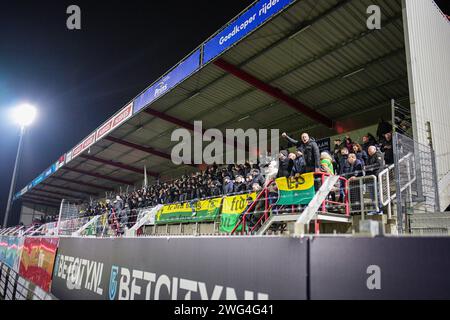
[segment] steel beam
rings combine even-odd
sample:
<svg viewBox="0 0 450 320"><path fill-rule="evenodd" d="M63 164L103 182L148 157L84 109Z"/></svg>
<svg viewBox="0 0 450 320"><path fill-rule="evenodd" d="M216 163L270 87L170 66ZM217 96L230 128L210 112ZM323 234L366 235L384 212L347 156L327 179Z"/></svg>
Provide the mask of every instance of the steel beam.
<svg viewBox="0 0 450 320"><path fill-rule="evenodd" d="M107 191L114 191L114 189L86 182L60 177L51 176L52 179L54 179L67 182L85 186L102 190Z"/></svg>
<svg viewBox="0 0 450 320"><path fill-rule="evenodd" d="M58 209L59 207L60 206L53 205L51 204L38 202L30 200L25 199L21 200L25 203L29 203L31 204L43 206L48 207L54 208Z"/></svg>
<svg viewBox="0 0 450 320"><path fill-rule="evenodd" d="M148 108L144 110L144 112L151 115L155 117L176 125L189 130L194 131L194 125L185 121L169 115L159 111L149 108ZM206 130L202 130L203 132Z"/></svg>
<svg viewBox="0 0 450 320"><path fill-rule="evenodd" d="M40 184L44 186L47 186L59 189L63 189L74 192L79 193L80 193L92 196L98 196L98 194L96 193L86 191L75 189L69 187L63 186L53 185L55 184L41 182Z"/></svg>
<svg viewBox="0 0 450 320"><path fill-rule="evenodd" d="M282 90L264 82L258 79L252 75L247 72L220 58L218 60L214 61L214 65L240 79L246 82L254 87L278 100L283 102L287 105L299 112L316 121L323 124L331 129L333 126L333 121L327 117L307 106L298 100L286 94Z"/></svg>
<svg viewBox="0 0 450 320"><path fill-rule="evenodd" d="M72 195L65 193L55 191L51 191L40 189L33 189L32 192L40 192L47 193L60 196L64 198L64 197L73 198L71 199L76 199L80 200L85 198L81 197L80 197Z"/></svg>
<svg viewBox="0 0 450 320"><path fill-rule="evenodd" d="M108 180L122 184L127 185L134 185L134 183L129 181L117 178L107 176L93 172L86 171L84 170L67 167L63 167L62 169L74 172L81 174L87 175L101 179Z"/></svg>
<svg viewBox="0 0 450 320"><path fill-rule="evenodd" d="M29 194L25 194L22 198L29 198L33 200L43 201L41 200L50 201L55 201L60 203L61 199L62 198L58 198L46 195Z"/></svg>
<svg viewBox="0 0 450 320"><path fill-rule="evenodd" d="M112 166L126 170L137 173L143 175L145 170L121 163L99 158L94 156L86 155L80 155L80 157L93 161ZM152 176L157 177L159 176L156 172L148 171L147 169L147 174L151 175Z"/></svg>
<svg viewBox="0 0 450 320"><path fill-rule="evenodd" d="M150 147L146 147L133 143L120 139L110 136L103 138L106 140L123 145L128 147L148 153L154 155L158 156L165 159L171 159L170 155L160 151L155 150L155 149Z"/></svg>

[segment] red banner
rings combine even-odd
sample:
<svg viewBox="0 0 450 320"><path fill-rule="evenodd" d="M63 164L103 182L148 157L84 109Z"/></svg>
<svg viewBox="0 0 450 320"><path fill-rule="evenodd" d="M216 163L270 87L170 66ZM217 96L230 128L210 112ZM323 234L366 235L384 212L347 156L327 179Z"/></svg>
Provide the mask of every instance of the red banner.
<svg viewBox="0 0 450 320"><path fill-rule="evenodd" d="M26 238L23 245L21 260L20 261L19 274L23 277L40 287L48 293L50 290L52 273L59 240L58 238Z"/></svg>

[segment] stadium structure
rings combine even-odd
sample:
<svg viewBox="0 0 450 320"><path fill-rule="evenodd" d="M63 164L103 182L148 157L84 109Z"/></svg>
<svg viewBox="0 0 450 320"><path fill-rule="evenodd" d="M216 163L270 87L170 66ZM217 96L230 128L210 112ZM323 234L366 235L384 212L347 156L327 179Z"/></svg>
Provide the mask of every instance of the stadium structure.
<svg viewBox="0 0 450 320"><path fill-rule="evenodd" d="M21 202L21 225L0 229L0 298L7 299L303 299L449 299L450 279L447 275L450 219L444 211L450 204L450 124L450 74L445 67L450 65L450 22L432 0L259 0L252 4L63 155L39 176L15 194L14 201ZM390 124L392 135L393 163L353 178L320 172L303 175L292 183L290 178L267 175L264 185L255 192L223 195L139 208L126 215L112 205L117 196L204 170L204 165L174 165L170 151L177 142L171 141L171 133L178 128L194 131L194 121L202 121L203 129L279 129L298 139L303 131L318 140L321 150L333 151L332 141L348 137L357 142L367 132L376 136L381 118ZM106 211L96 215L83 214L84 204L105 201ZM371 27L369 6L380 8L380 25ZM54 222L35 224L35 218L57 216ZM340 202L330 196L341 191Z"/></svg>

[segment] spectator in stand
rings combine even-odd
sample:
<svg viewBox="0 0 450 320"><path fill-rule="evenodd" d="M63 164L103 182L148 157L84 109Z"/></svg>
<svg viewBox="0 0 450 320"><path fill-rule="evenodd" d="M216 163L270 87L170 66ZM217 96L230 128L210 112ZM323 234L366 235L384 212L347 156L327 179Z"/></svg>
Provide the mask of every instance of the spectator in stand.
<svg viewBox="0 0 450 320"><path fill-rule="evenodd" d="M255 168L251 170L251 171L253 178L253 183L257 183L260 187L263 187L265 183L265 179L260 172L260 170Z"/></svg>
<svg viewBox="0 0 450 320"><path fill-rule="evenodd" d="M320 153L319 148L317 144L314 139L310 137L306 132L301 135L301 141L298 141L289 137L286 133L283 133L282 136L292 143L297 146L297 150L301 152L303 156L305 163L305 172L320 172Z"/></svg>
<svg viewBox="0 0 450 320"><path fill-rule="evenodd" d="M248 174L247 175L245 180L246 188L247 186L247 191L251 191L252 190L253 178L252 174L250 173Z"/></svg>
<svg viewBox="0 0 450 320"><path fill-rule="evenodd" d="M288 156L288 151L286 150L282 150L279 155L279 166L278 171L277 178L282 177L289 177L291 173L293 162Z"/></svg>
<svg viewBox="0 0 450 320"><path fill-rule="evenodd" d="M348 164L344 169L343 176L348 179L352 179L356 177L360 177L364 175L364 165L362 161L358 159L357 158L356 154L352 153L348 155L348 159L347 160Z"/></svg>
<svg viewBox="0 0 450 320"><path fill-rule="evenodd" d="M389 165L393 164L394 162L393 146L392 139L392 132L389 132L384 134L384 140L382 143L381 147L381 151L384 152L384 159L386 164Z"/></svg>
<svg viewBox="0 0 450 320"><path fill-rule="evenodd" d="M341 154L340 152L343 146L341 139L337 139L334 141L334 145L333 156L334 160L336 163L340 163Z"/></svg>
<svg viewBox="0 0 450 320"><path fill-rule="evenodd" d="M363 142L362 149L364 151L368 154L368 148L371 146L375 146L377 145L377 141L375 137L372 134L368 133L366 134L368 135L363 136L362 139Z"/></svg>
<svg viewBox="0 0 450 320"><path fill-rule="evenodd" d="M388 122L381 118L377 130L377 136L380 143L384 138L384 135L387 133L392 132L392 125Z"/></svg>
<svg viewBox="0 0 450 320"><path fill-rule="evenodd" d="M377 177L380 172L384 169L384 158L382 153L374 146L370 146L368 150L368 157L369 155L367 166L366 164L365 171L366 175L373 175Z"/></svg>
<svg viewBox="0 0 450 320"><path fill-rule="evenodd" d="M364 164L362 165L366 165L368 160L368 156L366 152L366 151L363 150L361 145L357 143L356 142L353 146L353 152L356 156L358 160L359 160Z"/></svg>
<svg viewBox="0 0 450 320"><path fill-rule="evenodd" d="M341 156L340 158L340 162L338 164L338 171L339 175L342 175L344 172L346 166L348 166L348 161L349 150L345 147L343 147L340 152Z"/></svg>
<svg viewBox="0 0 450 320"><path fill-rule="evenodd" d="M291 172L291 176L293 176L295 177L305 173L305 162L303 156L301 152L297 150L295 153L296 154L290 154L289 156L290 158L293 162L293 164Z"/></svg>
<svg viewBox="0 0 450 320"><path fill-rule="evenodd" d="M230 177L229 176L224 176L223 194L226 195L234 193L234 185Z"/></svg>
<svg viewBox="0 0 450 320"><path fill-rule="evenodd" d="M353 142L351 138L347 135L345 138L344 145L348 150L353 150Z"/></svg>
<svg viewBox="0 0 450 320"><path fill-rule="evenodd" d="M243 177L244 176L238 175L236 176L235 185L235 192L239 193L243 193L247 191L247 186Z"/></svg>
<svg viewBox="0 0 450 320"><path fill-rule="evenodd" d="M333 160L329 153L327 152L322 152L321 155L321 171L327 173L334 176L335 172L333 165Z"/></svg>
<svg viewBox="0 0 450 320"><path fill-rule="evenodd" d="M338 171L339 175L343 175L347 172L349 171L349 167L350 165L348 161L349 150L345 147L344 146L341 150L341 157L339 165L339 169ZM344 203L345 197L345 182L341 180L340 183L339 196L339 200Z"/></svg>

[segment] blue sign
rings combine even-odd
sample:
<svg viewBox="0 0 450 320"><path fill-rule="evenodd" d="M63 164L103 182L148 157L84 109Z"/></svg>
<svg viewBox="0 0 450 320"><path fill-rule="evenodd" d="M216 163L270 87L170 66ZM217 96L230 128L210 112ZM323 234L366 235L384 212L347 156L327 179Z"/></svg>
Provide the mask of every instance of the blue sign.
<svg viewBox="0 0 450 320"><path fill-rule="evenodd" d="M203 62L203 65L216 57L253 31L266 21L281 11L295 0L261 0L253 6L247 11L204 45Z"/></svg>
<svg viewBox="0 0 450 320"><path fill-rule="evenodd" d="M135 99L134 104L134 113L136 113L154 101L158 98L166 93L188 77L200 68L200 49L187 58L171 71L157 82L149 88L143 93Z"/></svg>
<svg viewBox="0 0 450 320"><path fill-rule="evenodd" d="M44 173L41 174L36 178L32 181L32 187L36 186L37 185L43 181L44 179Z"/></svg>
<svg viewBox="0 0 450 320"><path fill-rule="evenodd" d="M44 175L44 179L45 179L51 175L56 171L56 164L54 164L43 173Z"/></svg>

